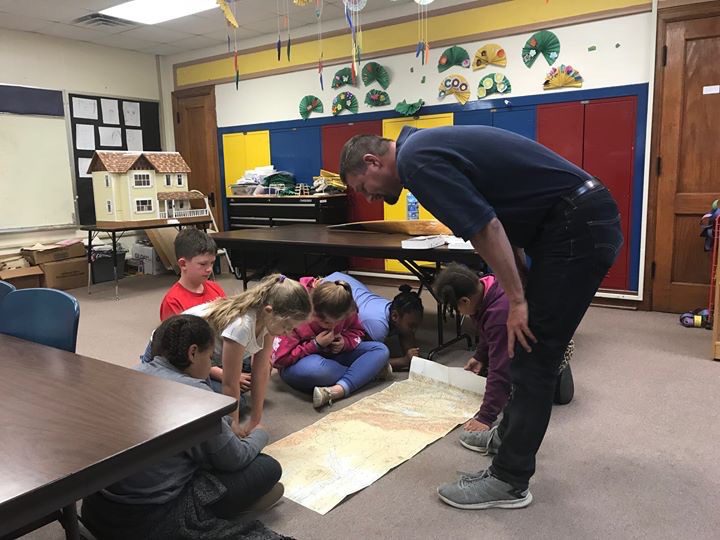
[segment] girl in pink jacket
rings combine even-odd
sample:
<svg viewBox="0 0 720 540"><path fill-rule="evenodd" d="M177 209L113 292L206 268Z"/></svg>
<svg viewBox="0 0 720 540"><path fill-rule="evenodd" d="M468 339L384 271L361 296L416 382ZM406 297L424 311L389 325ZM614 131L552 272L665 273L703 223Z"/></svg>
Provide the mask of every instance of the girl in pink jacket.
<svg viewBox="0 0 720 540"><path fill-rule="evenodd" d="M313 394L313 406L318 409L337 400L344 398L376 378L386 378L391 372L388 349L383 343L363 340L365 333L358 316L350 285L343 281L325 281L307 277L299 280L310 292L313 308L312 321L296 328L288 334L274 339L272 362L285 382L297 390Z"/></svg>

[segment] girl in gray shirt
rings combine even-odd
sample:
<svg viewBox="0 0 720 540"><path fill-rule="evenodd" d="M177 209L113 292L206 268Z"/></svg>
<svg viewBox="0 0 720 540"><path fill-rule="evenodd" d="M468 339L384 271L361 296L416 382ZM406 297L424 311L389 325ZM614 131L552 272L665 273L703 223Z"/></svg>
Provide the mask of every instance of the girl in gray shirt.
<svg viewBox="0 0 720 540"><path fill-rule="evenodd" d="M247 436L240 438L231 427L231 421L226 417L220 434L125 479L84 500L82 511L83 523L99 538L197 538L196 533L218 529L213 538L233 538L233 518L246 509L270 506L282 496L281 468L277 460L260 452L268 441L268 434L259 424ZM153 361L139 364L136 370L211 392L208 379L215 340L214 332L204 319L191 315L178 315L165 320L154 334L152 343Z"/></svg>

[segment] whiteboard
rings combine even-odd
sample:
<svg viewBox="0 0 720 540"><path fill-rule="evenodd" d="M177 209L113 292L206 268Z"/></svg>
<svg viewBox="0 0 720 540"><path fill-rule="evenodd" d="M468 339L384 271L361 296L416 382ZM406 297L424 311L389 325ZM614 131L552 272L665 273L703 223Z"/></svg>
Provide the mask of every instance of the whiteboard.
<svg viewBox="0 0 720 540"><path fill-rule="evenodd" d="M65 119L49 117L7 114L0 114L0 232L15 229L64 225L74 224L74 200L73 181Z"/></svg>

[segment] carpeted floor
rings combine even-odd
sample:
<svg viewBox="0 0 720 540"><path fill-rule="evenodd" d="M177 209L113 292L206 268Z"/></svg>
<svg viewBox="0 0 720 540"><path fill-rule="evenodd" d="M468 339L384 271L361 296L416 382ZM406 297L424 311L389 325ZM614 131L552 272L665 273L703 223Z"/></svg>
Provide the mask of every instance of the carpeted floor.
<svg viewBox="0 0 720 540"><path fill-rule="evenodd" d="M555 408L548 433L538 456L538 471L531 484L535 502L523 510L458 511L445 505L435 495L436 486L454 478L457 472L484 469L490 460L460 447L456 430L322 517L286 499L259 518L270 528L298 539L335 540L346 538L438 539L517 538L549 539L620 538L649 539L682 538L705 539L719 538L720 520L716 499L720 486L720 365L709 360L710 332L680 327L674 315L591 308L576 336L576 350L573 365L577 395L571 404ZM131 367L158 321L159 302L174 278L167 276L125 278L121 283L121 300L115 301L109 283L96 286L89 297L85 289L72 291L82 303L78 353ZM264 421L274 441L312 423L324 415L313 410L310 400L291 391L273 374ZM425 299L427 313L420 338L427 351L434 343L435 312L428 295ZM439 357L440 363L461 366L470 354L459 346ZM45 540L65 538L60 526L55 523L26 537ZM240 283L226 273L219 279L228 293L240 290ZM343 407L383 386L377 383L334 407ZM392 297L393 289L377 287L377 292Z"/></svg>

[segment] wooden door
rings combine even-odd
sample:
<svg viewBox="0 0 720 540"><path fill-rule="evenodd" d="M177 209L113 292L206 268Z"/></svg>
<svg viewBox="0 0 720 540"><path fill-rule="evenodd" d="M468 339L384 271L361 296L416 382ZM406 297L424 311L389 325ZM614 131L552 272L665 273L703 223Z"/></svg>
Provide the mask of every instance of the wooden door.
<svg viewBox="0 0 720 540"><path fill-rule="evenodd" d="M355 135L362 134L382 135L382 121L351 122L344 124L322 126L322 168L332 172L339 172L339 160L341 151L345 143ZM348 222L379 220L383 220L383 205L382 201L369 202L362 196L348 188ZM383 260L379 259L352 257L349 263L353 269L381 271L385 268Z"/></svg>
<svg viewBox="0 0 720 540"><path fill-rule="evenodd" d="M654 310L677 312L707 306L710 276L710 255L704 251L699 226L700 217L710 209L712 201L720 196L720 72L720 15L686 20L672 20L660 26L666 47L666 64L662 70L660 95L661 119L657 126L658 152L657 194L654 258L655 270L652 292L652 306Z"/></svg>
<svg viewBox="0 0 720 540"><path fill-rule="evenodd" d="M173 92L172 95L176 151L180 152L192 171L189 175L188 182L189 188L199 190L207 196L218 227L223 230L222 188L220 184L219 161L217 146L217 129L214 85Z"/></svg>

